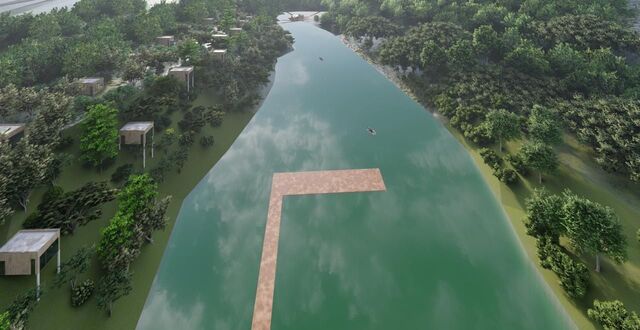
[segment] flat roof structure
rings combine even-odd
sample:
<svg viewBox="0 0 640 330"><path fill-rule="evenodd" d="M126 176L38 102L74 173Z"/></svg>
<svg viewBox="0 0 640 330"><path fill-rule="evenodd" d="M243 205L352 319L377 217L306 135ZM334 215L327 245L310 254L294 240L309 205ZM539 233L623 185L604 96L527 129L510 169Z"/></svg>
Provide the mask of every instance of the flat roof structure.
<svg viewBox="0 0 640 330"><path fill-rule="evenodd" d="M57 272L60 271L60 229L34 229L32 230L20 230L8 241L0 248L0 275L28 275L32 274L32 260L34 264L36 278L37 290L38 296L40 291L40 271L53 256L57 254Z"/></svg>
<svg viewBox="0 0 640 330"><path fill-rule="evenodd" d="M272 313L279 239L282 204L285 196L296 195L324 194L362 192L387 191L380 170L376 169L361 169L301 172L277 173L273 175L266 225L259 271L257 288L252 321L252 330L270 330Z"/></svg>
<svg viewBox="0 0 640 330"><path fill-rule="evenodd" d="M212 50L213 55L219 58L224 60L225 57L227 52L227 49L216 49Z"/></svg>
<svg viewBox="0 0 640 330"><path fill-rule="evenodd" d="M0 140L9 140L13 138L15 136L23 132L25 128L25 124L20 123L10 124L6 123L8 124L0 124Z"/></svg>
<svg viewBox="0 0 640 330"><path fill-rule="evenodd" d="M228 36L228 34L221 32L217 32L219 33L215 33L211 36L214 38L220 39L227 38Z"/></svg>
<svg viewBox="0 0 640 330"><path fill-rule="evenodd" d="M80 85L82 94L90 96L94 96L101 92L105 87L105 82L104 78L100 77L88 77L84 78L81 78L77 81Z"/></svg>
<svg viewBox="0 0 640 330"><path fill-rule="evenodd" d="M120 137L118 146L120 151L122 144L131 145L135 145L137 144L142 145L143 157L143 168L147 167L146 166L146 154L147 134L150 130L152 132L151 143L151 157L154 157L154 121L147 121L143 122L129 122L124 125L119 131Z"/></svg>
<svg viewBox="0 0 640 330"><path fill-rule="evenodd" d="M194 86L194 81L195 83L194 77L193 66L186 66L184 67L174 67L169 70L168 74L173 76L180 81L185 82L187 91L191 91Z"/></svg>
<svg viewBox="0 0 640 330"><path fill-rule="evenodd" d="M165 35L167 36L162 36L156 37L156 42L159 44L167 46L171 46L175 44L175 37L172 35Z"/></svg>

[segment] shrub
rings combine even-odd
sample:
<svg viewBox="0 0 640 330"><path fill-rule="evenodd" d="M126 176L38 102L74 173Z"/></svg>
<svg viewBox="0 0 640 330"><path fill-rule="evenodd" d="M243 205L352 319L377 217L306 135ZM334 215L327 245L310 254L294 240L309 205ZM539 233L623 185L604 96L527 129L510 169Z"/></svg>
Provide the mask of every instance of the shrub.
<svg viewBox="0 0 640 330"><path fill-rule="evenodd" d="M503 162L502 158L494 151L492 149L486 148L480 148L479 153L485 163L490 167L496 171L500 169Z"/></svg>
<svg viewBox="0 0 640 330"><path fill-rule="evenodd" d="M516 183L518 179L517 172L510 168L505 168L500 171L500 173L499 180L509 185Z"/></svg>
<svg viewBox="0 0 640 330"><path fill-rule="evenodd" d="M91 279L87 279L78 285L72 288L71 299L71 303L73 307L78 307L82 305L90 298L94 291L95 287L94 283Z"/></svg>
<svg viewBox="0 0 640 330"><path fill-rule="evenodd" d="M204 136L200 138L199 142L201 146L206 148L214 145L214 137L210 135L208 136Z"/></svg>
<svg viewBox="0 0 640 330"><path fill-rule="evenodd" d="M178 141L180 146L187 147L191 146L194 142L194 136L193 132L189 131L190 132L184 132L186 133L180 135L179 141Z"/></svg>
<svg viewBox="0 0 640 330"><path fill-rule="evenodd" d="M529 169L525 164L523 160L520 156L520 155L516 154L514 155L510 154L505 157L507 160L513 167L517 172L524 176L528 175L529 173Z"/></svg>
<svg viewBox="0 0 640 330"><path fill-rule="evenodd" d="M586 293L589 282L589 274L587 266L583 263L578 261L574 261L569 255L564 252L560 246L553 244L549 238L542 237L537 240L538 254L541 266L552 271L558 275L560 285L570 297L577 298L583 297Z"/></svg>
<svg viewBox="0 0 640 330"><path fill-rule="evenodd" d="M125 181L132 174L133 170L133 165L131 164L125 164L123 165L118 167L111 176L111 182L117 183Z"/></svg>

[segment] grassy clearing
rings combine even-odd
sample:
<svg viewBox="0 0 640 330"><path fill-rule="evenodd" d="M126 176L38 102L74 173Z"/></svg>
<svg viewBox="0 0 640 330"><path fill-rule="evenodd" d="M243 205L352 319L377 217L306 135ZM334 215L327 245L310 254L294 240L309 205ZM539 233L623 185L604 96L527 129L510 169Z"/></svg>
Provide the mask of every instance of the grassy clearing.
<svg viewBox="0 0 640 330"><path fill-rule="evenodd" d="M465 140L455 129L446 125L455 136L468 150L494 194L501 203L526 253L574 321L579 329L597 329L587 316L586 311L591 306L594 299L620 300L631 310L640 311L640 245L636 237L636 232L640 226L640 185L631 183L624 177L606 173L594 162L590 150L576 141L572 136L565 136L565 143L557 149L561 165L554 175L544 177L543 186L552 192L558 193L567 188L580 195L613 208L621 220L627 239L629 260L620 266L605 259L602 264L603 268L601 274L591 271L591 284L588 294L582 299L576 301L568 297L558 283L558 277L551 271L543 268L539 265L535 239L527 235L523 220L525 213L524 208L525 200L535 188L540 187L537 181L537 174L523 179L512 189L493 176L492 171L483 161L478 152L479 147ZM595 258L588 256L580 256L592 271L595 267ZM508 144L507 150L513 152L517 151L519 142Z"/></svg>
<svg viewBox="0 0 640 330"><path fill-rule="evenodd" d="M226 113L222 126L213 128L207 125L198 136L189 153L189 158L181 172L168 174L164 182L159 185L160 196L172 195L173 199L167 212L169 223L165 230L154 234L154 243L143 247L141 254L132 265L133 274L133 292L115 303L112 317L108 318L106 314L97 309L95 297L79 308L72 308L70 304L70 291L68 287L53 289L48 288L55 274L55 259L42 270L42 282L45 293L31 316L29 328L34 329L131 329L135 327L153 280L183 200L193 188L223 155L253 116L253 112ZM73 156L74 162L64 167L62 172L56 183L67 191L78 188L87 182L94 181L109 181L112 173L118 166L128 163L134 164L135 170L142 171L142 156L139 148L121 152L115 164L101 172L83 167L79 160L79 138L82 131L78 125L63 133L74 138L74 144L66 152ZM97 243L100 237L100 231L116 211L117 201L105 205L100 219L78 229L74 235L61 237L62 261L70 257L77 249ZM0 277L0 306L4 307L10 303L16 295L35 286L35 276L22 276ZM20 229L25 217L36 208L45 189L39 189L32 195L27 212L17 212L13 218L0 228L0 241L5 241ZM205 91L193 102L193 106L217 104L217 99L211 91ZM205 149L199 145L198 138L204 135L213 135L215 139L215 146ZM82 278L97 278L99 267L96 259L91 268ZM147 158L147 170L152 169L163 154L157 150L155 159ZM176 129L181 114L178 110L172 117L173 122L171 126ZM162 136L156 132L156 142Z"/></svg>

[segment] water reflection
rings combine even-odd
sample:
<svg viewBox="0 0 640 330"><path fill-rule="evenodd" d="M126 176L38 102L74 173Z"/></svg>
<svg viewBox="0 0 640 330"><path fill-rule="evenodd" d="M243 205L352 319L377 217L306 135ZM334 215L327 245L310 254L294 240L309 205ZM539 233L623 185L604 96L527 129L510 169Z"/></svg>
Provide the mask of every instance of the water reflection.
<svg viewBox="0 0 640 330"><path fill-rule="evenodd" d="M279 60L273 88L261 108L224 157L185 200L137 328L144 329L171 329L169 320L161 322L165 316L177 320L190 318L184 329L250 329L271 179L273 172L380 167L387 187L387 192L289 197L284 200L272 329L416 329L420 328L475 329L563 329L573 327L521 252L510 227L467 153L436 120L330 34L304 23L286 24L296 39L295 50ZM374 137L365 132L367 127L374 127L379 133Z"/></svg>

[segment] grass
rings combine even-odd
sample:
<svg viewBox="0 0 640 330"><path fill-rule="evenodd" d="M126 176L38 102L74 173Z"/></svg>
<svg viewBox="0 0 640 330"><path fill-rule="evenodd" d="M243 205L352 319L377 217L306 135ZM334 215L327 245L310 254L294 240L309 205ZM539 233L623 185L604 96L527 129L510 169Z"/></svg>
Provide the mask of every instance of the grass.
<svg viewBox="0 0 640 330"><path fill-rule="evenodd" d="M588 318L586 311L592 306L593 299L608 300L621 300L629 310L640 311L640 245L636 237L636 232L640 226L640 185L632 183L625 177L604 172L594 161L592 151L579 143L572 135L565 135L565 143L556 149L561 163L555 174L543 176L543 185L538 185L537 174L533 174L526 178L521 178L520 182L511 189L493 176L492 171L483 161L478 152L479 147L464 139L458 131L445 124L454 135L469 151L496 198L500 201L525 252L534 263L537 269L579 329L595 329L599 328ZM628 244L628 261L620 266L608 260L603 260L601 273L595 273L595 257L584 255L580 257L591 270L591 283L588 293L584 298L577 300L568 297L558 283L558 278L552 271L542 268L538 262L535 239L527 235L523 220L525 213L524 207L526 199L534 189L542 186L550 191L558 193L568 188L580 195L613 208L621 221ZM516 153L520 142L508 143L507 150Z"/></svg>
<svg viewBox="0 0 640 330"><path fill-rule="evenodd" d="M181 172L169 174L159 186L160 196L172 195L173 199L168 209L169 222L167 228L154 234L154 243L145 246L140 255L132 265L133 275L133 291L127 296L122 298L115 303L112 317L108 318L105 312L98 311L95 296L78 309L70 306L70 291L68 287L54 289L49 287L55 275L55 259L42 270L42 284L45 292L40 302L31 315L28 328L35 329L133 329L136 325L151 286L183 200L228 149L252 117L253 111L226 113L222 126L214 128L205 127L189 151L189 158ZM109 181L112 173L118 166L128 163L134 164L134 170L142 171L142 156L140 150L135 148L121 152L115 164L101 172L83 167L79 160L79 140L81 129L78 124L63 133L74 138L74 144L66 152L72 155L75 161L65 167L56 182L67 191L78 188L89 181ZM101 218L78 229L74 235L64 236L61 240L61 252L63 261L67 259L78 249L83 246L91 246L99 241L101 228L105 226L116 211L117 203L113 201L103 206L103 214ZM35 276L0 276L0 307L6 307L15 296L35 286ZM34 191L26 213L19 211L0 228L0 241L7 241L21 226L26 216L36 209L44 190L44 188ZM212 105L218 102L212 91L205 91L194 101L192 105ZM214 135L215 145L206 149L199 145L198 138L204 135ZM87 278L98 279L99 267L95 259L90 269L81 279ZM163 154L157 150L154 160L147 154L147 170L154 167ZM181 112L175 112L171 127L176 128ZM161 134L156 133L156 143Z"/></svg>

